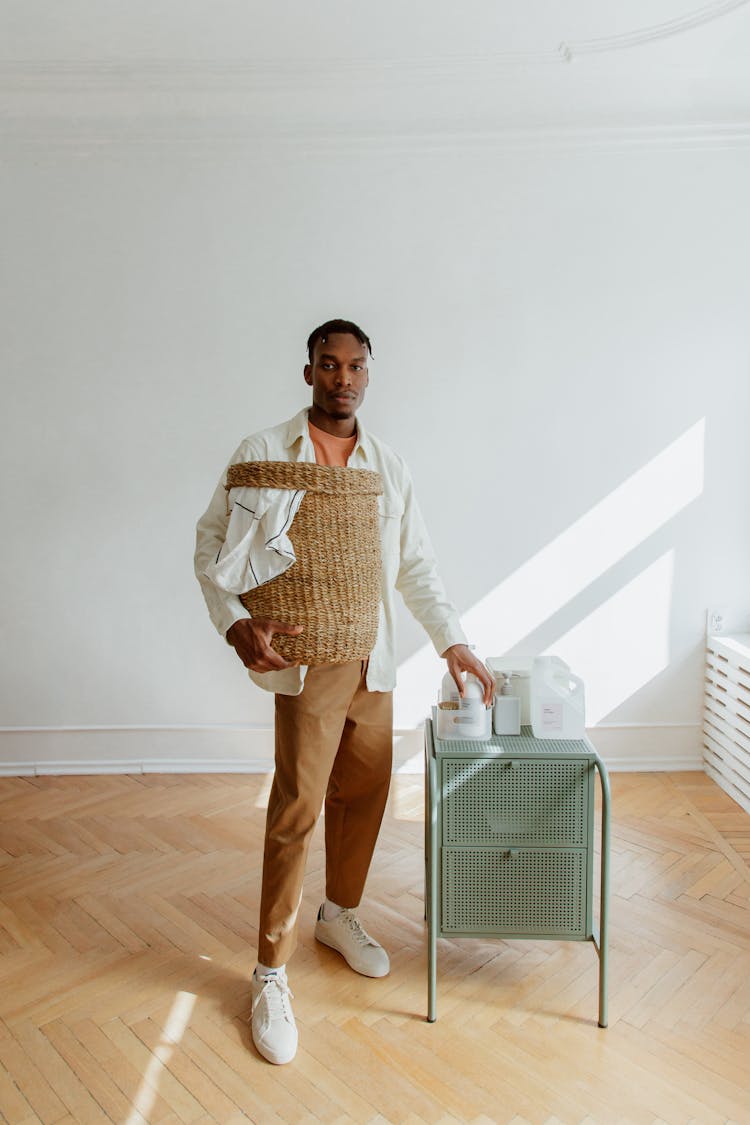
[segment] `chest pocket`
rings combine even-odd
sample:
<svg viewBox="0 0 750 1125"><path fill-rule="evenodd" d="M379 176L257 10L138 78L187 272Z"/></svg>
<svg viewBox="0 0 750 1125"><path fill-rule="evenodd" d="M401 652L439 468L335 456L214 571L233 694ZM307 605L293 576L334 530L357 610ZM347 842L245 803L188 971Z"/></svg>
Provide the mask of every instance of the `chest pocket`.
<svg viewBox="0 0 750 1125"><path fill-rule="evenodd" d="M381 530L388 526L392 520L400 522L404 509L403 502L396 498L388 497L382 494L378 496L378 508L381 521Z"/></svg>
<svg viewBox="0 0 750 1125"><path fill-rule="evenodd" d="M384 588L389 588L394 585L400 564L401 544L401 521L404 510L403 502L399 498L387 497L381 494L378 498L378 504L381 544L382 572Z"/></svg>

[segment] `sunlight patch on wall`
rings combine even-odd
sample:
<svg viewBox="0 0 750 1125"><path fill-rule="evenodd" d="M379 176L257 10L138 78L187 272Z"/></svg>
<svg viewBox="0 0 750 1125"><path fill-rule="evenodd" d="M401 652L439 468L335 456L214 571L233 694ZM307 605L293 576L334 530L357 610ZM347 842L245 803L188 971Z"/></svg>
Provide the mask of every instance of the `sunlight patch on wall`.
<svg viewBox="0 0 750 1125"><path fill-rule="evenodd" d="M623 702L652 680L668 666L670 657L670 624L674 568L674 552L671 549L545 650L561 656L585 682L586 700L586 726L592 727Z"/></svg>
<svg viewBox="0 0 750 1125"><path fill-rule="evenodd" d="M703 489L705 422L700 420L566 529L461 616L465 629L481 657L499 656L513 648L646 539L701 495ZM443 666L429 645L425 645L400 666L395 706L396 727L407 728L419 723L436 697Z"/></svg>

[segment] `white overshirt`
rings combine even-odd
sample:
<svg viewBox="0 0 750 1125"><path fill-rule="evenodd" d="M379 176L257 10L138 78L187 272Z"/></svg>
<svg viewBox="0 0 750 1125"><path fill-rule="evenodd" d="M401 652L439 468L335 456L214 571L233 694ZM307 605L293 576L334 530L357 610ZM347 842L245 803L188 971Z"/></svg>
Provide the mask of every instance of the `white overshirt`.
<svg viewBox="0 0 750 1125"><path fill-rule="evenodd" d="M237 486L229 491L229 506L230 512L225 542L216 560L209 563L204 572L214 585L230 593L241 595L278 577L297 561L294 546L288 534L306 493L304 489L272 488L248 486Z"/></svg>
<svg viewBox="0 0 750 1125"><path fill-rule="evenodd" d="M396 619L395 590L399 591L411 613L425 629L439 655L456 643L467 643L457 612L448 598L438 573L433 550L414 495L412 479L401 457L380 440L368 434L357 419L357 441L347 465L377 471L383 479L384 493L378 497L382 559L382 581L379 623L375 645L369 659L366 680L368 691L391 691L396 685L395 623ZM237 596L217 588L203 573L217 558L225 539L228 521L224 472L204 515L198 521L196 532L195 568L213 624L223 636L235 621L251 616ZM259 461L315 462L315 453L308 427L308 409L304 409L289 421L245 438L230 459L229 464ZM264 673L248 672L252 680L263 689L292 696L301 693L306 671L305 666Z"/></svg>

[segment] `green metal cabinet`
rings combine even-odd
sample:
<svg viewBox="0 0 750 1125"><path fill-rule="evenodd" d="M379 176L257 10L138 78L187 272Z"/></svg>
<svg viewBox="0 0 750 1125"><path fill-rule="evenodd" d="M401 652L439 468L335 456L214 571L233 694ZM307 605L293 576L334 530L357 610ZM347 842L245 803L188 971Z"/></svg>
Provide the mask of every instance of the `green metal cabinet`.
<svg viewBox="0 0 750 1125"><path fill-rule="evenodd" d="M436 1020L437 939L493 935L506 938L592 940L599 957L599 1026L607 1025L607 931L609 883L610 793L606 769L589 740L536 740L528 726L517 736L494 736L489 742L441 740L435 736L432 719L425 726L426 810L426 914L428 925L428 1021ZM602 791L601 876L599 927L593 921L594 839L594 775L598 770Z"/></svg>

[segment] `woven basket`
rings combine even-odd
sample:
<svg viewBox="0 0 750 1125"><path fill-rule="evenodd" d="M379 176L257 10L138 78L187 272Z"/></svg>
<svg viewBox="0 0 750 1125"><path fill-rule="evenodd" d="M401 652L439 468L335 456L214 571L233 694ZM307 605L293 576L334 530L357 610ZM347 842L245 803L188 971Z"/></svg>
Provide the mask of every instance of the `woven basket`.
<svg viewBox="0 0 750 1125"><path fill-rule="evenodd" d="M307 665L334 664L365 659L373 649L378 629L381 592L381 554L377 496L383 492L382 478L375 472L344 467L327 467L309 463L251 462L232 465L227 472L227 489L242 486L306 491L288 534L296 553L296 562L284 573L240 597L253 617L269 617L291 625L302 624L305 630L298 636L275 634L272 647L288 661Z"/></svg>

